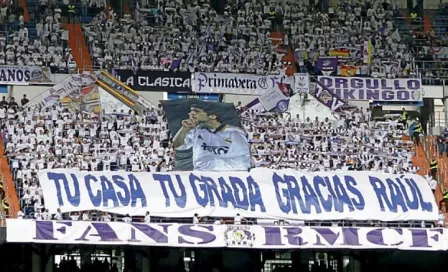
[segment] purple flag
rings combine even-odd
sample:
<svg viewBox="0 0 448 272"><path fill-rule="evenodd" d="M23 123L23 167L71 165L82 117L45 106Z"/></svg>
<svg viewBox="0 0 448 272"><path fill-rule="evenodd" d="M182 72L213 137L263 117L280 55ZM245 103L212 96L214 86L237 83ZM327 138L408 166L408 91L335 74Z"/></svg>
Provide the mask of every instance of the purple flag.
<svg viewBox="0 0 448 272"><path fill-rule="evenodd" d="M177 60L173 60L170 67L170 70L174 71L174 70L179 68L181 63L181 60L179 59L175 59Z"/></svg>
<svg viewBox="0 0 448 272"><path fill-rule="evenodd" d="M338 63L338 58L336 57L319 57L318 61L317 62L317 67L320 71L325 72L332 72L337 71Z"/></svg>
<svg viewBox="0 0 448 272"><path fill-rule="evenodd" d="M342 108L346 103L346 102L341 99L341 98L331 91L325 86L318 81L317 80L316 90L314 94L314 97L320 102L325 105L334 112L341 112Z"/></svg>

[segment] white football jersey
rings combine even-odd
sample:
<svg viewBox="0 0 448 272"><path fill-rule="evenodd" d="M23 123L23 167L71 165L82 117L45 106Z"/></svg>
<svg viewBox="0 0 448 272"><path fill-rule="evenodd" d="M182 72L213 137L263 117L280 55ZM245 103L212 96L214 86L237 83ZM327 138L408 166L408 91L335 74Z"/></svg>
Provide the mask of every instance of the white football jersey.
<svg viewBox="0 0 448 272"><path fill-rule="evenodd" d="M175 150L186 150L193 147L193 164L194 170L205 171L247 171L250 167L250 149L246 133L241 128L227 125L217 131L211 131L203 126L199 126L189 131L185 137L184 144Z"/></svg>

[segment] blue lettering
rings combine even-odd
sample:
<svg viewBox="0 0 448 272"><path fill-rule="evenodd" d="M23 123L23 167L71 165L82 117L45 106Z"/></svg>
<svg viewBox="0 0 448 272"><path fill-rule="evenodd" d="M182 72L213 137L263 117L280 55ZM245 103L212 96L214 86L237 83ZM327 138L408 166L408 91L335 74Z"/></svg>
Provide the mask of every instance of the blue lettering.
<svg viewBox="0 0 448 272"><path fill-rule="evenodd" d="M282 242L281 232L279 227L262 227L264 228L265 238L265 244L263 245L272 246L277 246L284 245Z"/></svg>
<svg viewBox="0 0 448 272"><path fill-rule="evenodd" d="M218 179L221 189L221 193L223 201L220 204L221 207L225 207L226 208L228 207L228 203L231 203L234 208L236 206L234 197L232 193L232 191L229 185L227 185L224 178L220 177Z"/></svg>
<svg viewBox="0 0 448 272"><path fill-rule="evenodd" d="M326 187L328 188L326 183L325 182L324 178L323 178L319 176L315 176L313 179L314 187L316 191L317 196L319 197L321 202L324 209L324 211L328 212L332 211L333 203L333 199L331 195L328 195L328 197L329 198L325 199L320 190L320 187Z"/></svg>
<svg viewBox="0 0 448 272"><path fill-rule="evenodd" d="M130 202L132 208L136 206L138 200L140 199L143 208L147 206L146 199L145 195L141 187L139 182L133 174L128 175L129 181L129 189L124 181L125 178L119 175L113 175L112 177L113 183L109 180L106 176L102 175L99 177L101 184L101 190L96 188L96 193L92 186L92 182L99 182L98 178L92 175L86 175L84 179L87 190L92 203L95 207L99 207L102 203L104 207L109 207L109 201L113 201L113 207L118 207L120 203L124 206L128 206ZM124 192L116 192L113 184L117 185Z"/></svg>
<svg viewBox="0 0 448 272"><path fill-rule="evenodd" d="M333 176L333 180L336 194L340 204L341 205L335 206L338 207L337 211L342 212L344 212L344 204L347 205L350 211L354 211L353 205L350 198L349 197L346 190L345 189L338 176Z"/></svg>
<svg viewBox="0 0 448 272"><path fill-rule="evenodd" d="M129 174L128 176L129 180L131 196L131 206L135 208L137 201L138 200L140 199L142 208L147 206L147 204L146 197L138 180L133 174Z"/></svg>
<svg viewBox="0 0 448 272"><path fill-rule="evenodd" d="M240 178L234 177L229 177L234 193L235 201L237 205L235 208L239 208L242 209L247 210L249 205L247 191L247 189L244 183Z"/></svg>
<svg viewBox="0 0 448 272"><path fill-rule="evenodd" d="M109 200L112 200L114 208L118 206L118 202L113 185L112 184L105 176L101 176L100 179L101 179L101 183L103 196L103 205L104 207L108 207L108 204Z"/></svg>
<svg viewBox="0 0 448 272"><path fill-rule="evenodd" d="M174 197L177 206L183 209L186 205L187 199L185 188L180 177L180 175L175 175L180 190L180 194L178 194L176 190L174 188L173 182L171 178L171 175L167 174L153 174L153 178L158 181L159 181L165 198L165 204L166 208L171 206L170 199L165 183L166 181Z"/></svg>
<svg viewBox="0 0 448 272"><path fill-rule="evenodd" d="M98 188L95 195L93 190L92 189L91 184L92 180L94 182L98 182L97 178L95 176L91 175L86 175L84 179L85 179L85 184L90 198L92 203L95 207L99 207L101 204L101 192Z"/></svg>
<svg viewBox="0 0 448 272"><path fill-rule="evenodd" d="M294 176L284 175L285 181L286 182L288 186L289 194L291 201L291 208L294 214L297 214L298 212L296 205L296 198L299 203L301 210L304 210L304 202L301 195L300 194L300 189L297 181L295 177Z"/></svg>
<svg viewBox="0 0 448 272"><path fill-rule="evenodd" d="M255 211L256 210L256 206L257 204L260 208L261 212L266 212L266 210L263 201L260 191L259 185L257 184L251 176L250 175L247 179L248 184L249 196L250 206L251 211Z"/></svg>
<svg viewBox="0 0 448 272"><path fill-rule="evenodd" d="M315 206L316 213L321 213L322 211L319 203L318 198L313 188L309 183L305 176L302 176L301 179L305 200L305 205L306 206L302 207L302 212L306 214L312 213L311 212L311 206Z"/></svg>
<svg viewBox="0 0 448 272"><path fill-rule="evenodd" d="M206 184L202 183L201 178L193 174L190 174L189 177L190 183L193 190L194 195L198 204L203 207L206 207L208 203L209 199L208 197L207 188ZM202 195L202 197L200 193L204 194ZM199 183L198 185L196 184Z"/></svg>
<svg viewBox="0 0 448 272"><path fill-rule="evenodd" d="M405 202L403 198L403 196L398 186L394 182L394 181L388 178L387 180L386 178L386 182L388 185L390 193L390 197L392 202L392 212L396 213L398 209L398 206L401 206L403 212L407 212L408 208L406 207Z"/></svg>
<svg viewBox="0 0 448 272"><path fill-rule="evenodd" d="M113 175L112 178L113 182L120 188L123 190L124 194L121 193L123 192L117 192L117 197L120 202L123 206L128 206L130 201L130 194L129 190L127 186L124 182L124 178L122 176L118 175Z"/></svg>
<svg viewBox="0 0 448 272"><path fill-rule="evenodd" d="M272 180L274 185L277 202L281 211L284 213L288 214L291 210L291 199L290 199L288 187L282 177L278 175L275 171ZM285 201L287 202L283 202L283 199L287 200ZM286 189L284 188L282 187L286 187Z"/></svg>
<svg viewBox="0 0 448 272"><path fill-rule="evenodd" d="M403 213L410 209L413 210L432 211L433 209L431 202L426 202L423 200L423 196L416 183L412 178L410 179L406 178L404 179L409 188L410 192L408 194L408 190L404 184L401 177L394 180L390 179L386 179L384 182L380 179L375 177L369 176L369 179L377 197L381 210L386 211L386 205L388 210L395 213L398 212L398 206L402 207ZM387 189L385 185L385 184L387 184ZM390 197L387 195L390 194Z"/></svg>
<svg viewBox="0 0 448 272"><path fill-rule="evenodd" d="M400 189L403 193L403 196L406 202L406 205L409 209L414 210L418 210L419 208L419 201L416 190L416 187L413 187L408 179L405 179L405 180L409 187L411 191L412 196L412 200L410 200L410 198L405 187L405 186L400 178L396 178L396 182L397 182Z"/></svg>
<svg viewBox="0 0 448 272"><path fill-rule="evenodd" d="M357 184L356 180L351 176L345 176L345 181L347 189L349 192L357 197L357 199L353 198L351 198L351 200L354 206L357 210L364 210L365 206L365 201L362 195L359 190L358 191L355 187Z"/></svg>
<svg viewBox="0 0 448 272"><path fill-rule="evenodd" d="M378 202L382 211L386 211L384 204L385 203L388 209L392 211L392 204L389 199L386 192L386 189L383 182L378 178L371 176L369 176L369 180L374 190L377 197Z"/></svg>
<svg viewBox="0 0 448 272"><path fill-rule="evenodd" d="M425 202L423 198L423 196L416 183L412 178L408 179L405 179L407 183L411 188L413 187L420 201L420 205L422 210L425 211L430 211L430 213L433 209L431 202ZM405 190L404 192L406 192Z"/></svg>
<svg viewBox="0 0 448 272"><path fill-rule="evenodd" d="M75 174L71 174L73 181L72 183L74 187L74 194L72 194L69 185L67 178L65 174L59 173L48 172L47 175L48 179L52 180L55 182L57 193L58 202L59 206L64 206L61 189L60 182L62 180L66 194L68 200L71 205L76 207L79 206L80 202L80 194L79 183L77 178Z"/></svg>
<svg viewBox="0 0 448 272"><path fill-rule="evenodd" d="M337 197L335 192L333 188L329 177L324 177L325 182L327 186L328 191L330 194L331 198L333 201L334 210L337 211L339 211L343 205L339 199Z"/></svg>
<svg viewBox="0 0 448 272"><path fill-rule="evenodd" d="M218 191L218 187L216 183L212 178L205 176L201 176L202 181L206 184L207 192L209 199L211 208L215 206L215 197L218 201L218 205L223 202L221 197Z"/></svg>
<svg viewBox="0 0 448 272"><path fill-rule="evenodd" d="M287 227L289 228L283 228L287 230L287 235L284 236L287 238L289 246L290 245L295 245L302 246L308 244L308 242L304 242L304 239L298 235L302 234L303 230L300 228L293 228Z"/></svg>
<svg viewBox="0 0 448 272"><path fill-rule="evenodd" d="M191 242L187 240L181 236L178 237L178 243L181 244L208 244L216 240L216 236L212 233L213 231L213 226L196 225L180 225L178 229L179 233L186 236L187 237L193 237L202 241L195 243L196 242ZM205 231L194 229L192 228L194 227L198 227L196 228L204 229Z"/></svg>

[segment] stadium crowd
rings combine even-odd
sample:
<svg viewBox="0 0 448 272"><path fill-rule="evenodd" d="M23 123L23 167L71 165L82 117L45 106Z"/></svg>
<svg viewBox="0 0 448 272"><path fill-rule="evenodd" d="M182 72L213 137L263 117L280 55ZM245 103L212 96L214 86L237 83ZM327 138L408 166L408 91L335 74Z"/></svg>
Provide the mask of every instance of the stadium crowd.
<svg viewBox="0 0 448 272"><path fill-rule="evenodd" d="M132 111L96 114L81 112L58 105L47 108L22 108L27 102L26 96L19 106L13 98L8 103L4 97L0 104L0 119L2 123L2 136L8 158L22 209L19 214L19 218L88 220L127 220L126 217L90 212L84 212L69 214L49 214L45 207L37 172L42 169L67 168L78 168L85 171L96 171L117 170L158 172L172 171L174 167L174 152L164 113L160 105L142 116L135 115ZM370 110L350 109L338 121L301 119L299 115L265 113L248 110L241 112L241 120L250 141L254 167L266 167L276 169L289 168L304 171L325 171L368 170L389 173L415 173L419 170L412 165L412 142L400 140L405 130L402 122L392 115L381 121L372 120ZM431 187L435 187L434 179L427 177ZM148 211L147 220L151 220Z"/></svg>
<svg viewBox="0 0 448 272"><path fill-rule="evenodd" d="M410 74L412 57L408 48L402 41L393 19L398 13L399 6L397 1L390 1L390 4L379 1L352 4L344 2L326 12L305 5L300 1L285 1L274 4L270 2L236 1L229 1L223 11L204 2L187 3L183 1L160 3L157 11L136 7L135 16L126 13L121 19L115 13L103 11L89 24L84 26L94 65L108 69L127 69L220 72L238 72L262 74L280 73L291 64L283 59L290 45L294 50L297 71L314 73L318 58L345 52L339 58L340 65L354 67L357 75L373 75L379 77L406 77ZM367 40L371 41L374 48L371 65L362 60L361 43ZM271 32L278 31L284 29L284 37L271 36ZM278 39L282 42L280 48Z"/></svg>
<svg viewBox="0 0 448 272"><path fill-rule="evenodd" d="M121 69L239 72L263 74L280 72L288 66L281 58L287 53L286 47L279 48L269 34L282 28L286 34L281 38L283 46L293 46L298 71L314 73L317 58L348 51L348 55L338 55L341 65L354 66L358 75L401 77L409 75L411 54L406 44L402 42L394 20L399 8L397 1L356 3L344 2L325 13L296 1L287 1L275 5L271 2L231 1L223 8L213 7L202 1L187 4L183 1L166 2L160 1L156 12L146 6L147 2L142 1L141 7L137 6L134 16L126 13L121 19L109 8L102 11L88 24L83 26L95 65L107 68ZM174 151L163 111L160 106L144 116L121 112L104 113L100 115L74 111L60 105L39 109L23 109L13 99L0 101L0 118L2 122L2 135L22 207L21 217L52 218L56 215L47 215L36 171L47 168L78 168L85 171L123 170L132 171L171 171L174 167ZM419 170L412 165L412 142L400 140L406 128L397 120L389 118L382 122L371 119L370 111L349 110L336 122L292 116L288 114L266 114L249 110L242 113L243 125L249 135L254 167L290 168L306 171L366 170L391 173L415 173ZM61 27L61 11L58 6L48 5L43 1L36 16L36 38L31 41L22 15L10 20L11 36L0 38L0 64L46 65L63 69L77 67L67 46L68 31ZM360 50L361 42L370 40L375 48L370 69L364 61ZM84 213L62 217L83 218ZM431 187L435 187L433 178L427 177ZM90 5L99 7L103 4L91 1Z"/></svg>
<svg viewBox="0 0 448 272"><path fill-rule="evenodd" d="M61 10L58 6L52 5L48 5L47 1L40 1L41 5L36 6L40 9L32 13L35 21L35 36L31 36L29 30L25 25L23 8L14 9L3 4L2 13L3 24L6 24L6 35L0 36L0 65L41 66L46 66L52 68L53 72L64 73L76 69L77 65L72 56L71 49L68 45L68 30L63 28L61 21Z"/></svg>
<svg viewBox="0 0 448 272"><path fill-rule="evenodd" d="M395 17L400 17L398 1L371 1L363 3L342 2L337 8L330 7L325 13L322 8L306 6L300 1L282 1L276 4L266 1L260 3L252 1L229 1L225 7L217 7L203 1L188 3L184 1L165 2L159 0L157 8L148 8L148 1L141 1L133 11L120 17L110 7L104 8L104 1L81 1L81 13L75 16L84 16L87 8L100 11L90 23L83 25L94 66L110 69L124 69L235 72L263 74L280 73L292 64L281 58L287 54L289 46L293 49L297 70L303 72L316 73L317 58L332 55L339 56L339 70L348 69L357 75L394 78L410 76L414 67L409 43L404 41L400 35ZM0 38L0 64L41 65L52 67L54 72L64 72L77 69L68 43L68 31L62 27L61 19L66 13L63 7L41 0L34 11L30 12L35 24L35 37L30 37L29 30L25 25L22 7L15 10L6 6L2 12L8 30L7 35ZM371 41L374 50L370 63L365 62L361 48L362 41ZM270 34L278 31L286 34L281 37ZM278 40L282 41L282 46L278 46Z"/></svg>

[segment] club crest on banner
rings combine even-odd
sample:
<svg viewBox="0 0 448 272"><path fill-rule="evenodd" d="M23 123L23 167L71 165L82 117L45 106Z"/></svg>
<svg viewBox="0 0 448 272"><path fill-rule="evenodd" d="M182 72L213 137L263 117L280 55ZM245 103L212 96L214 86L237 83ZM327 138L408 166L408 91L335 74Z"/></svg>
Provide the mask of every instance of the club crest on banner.
<svg viewBox="0 0 448 272"><path fill-rule="evenodd" d="M229 247L235 246L236 247L252 247L255 239L255 235L253 231L252 230L251 226L233 225L229 225L226 230L224 234L225 242L226 240L226 245Z"/></svg>
<svg viewBox="0 0 448 272"><path fill-rule="evenodd" d="M288 109L289 104L289 100L285 99L286 100L282 100L278 102L276 108L278 112L286 112Z"/></svg>

